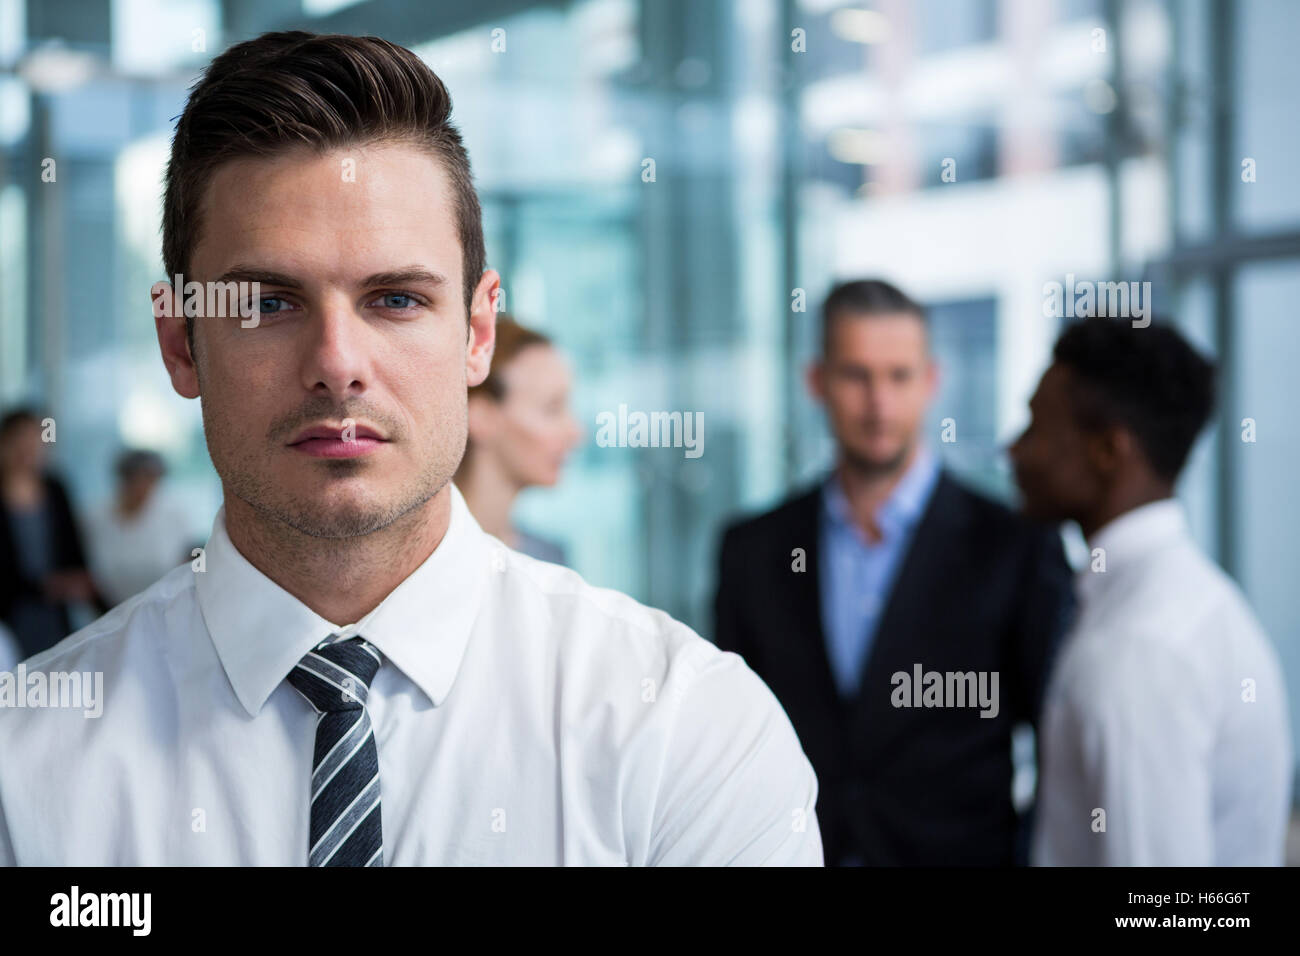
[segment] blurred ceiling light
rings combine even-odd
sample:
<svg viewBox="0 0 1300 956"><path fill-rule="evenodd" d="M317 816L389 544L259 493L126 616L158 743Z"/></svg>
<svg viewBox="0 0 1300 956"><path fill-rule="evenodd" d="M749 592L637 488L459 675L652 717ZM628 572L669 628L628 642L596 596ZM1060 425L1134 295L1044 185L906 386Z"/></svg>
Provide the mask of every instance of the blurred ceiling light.
<svg viewBox="0 0 1300 956"><path fill-rule="evenodd" d="M830 131L827 140L828 151L833 158L842 163L866 165L874 165L882 162L885 151L885 138L878 130L842 128Z"/></svg>
<svg viewBox="0 0 1300 956"><path fill-rule="evenodd" d="M1086 83L1083 88L1083 97L1086 107L1093 113L1104 115L1113 111L1117 104L1117 96L1112 86L1104 80L1099 78L1094 78Z"/></svg>
<svg viewBox="0 0 1300 956"><path fill-rule="evenodd" d="M81 86L91 79L101 67L100 59L92 53L70 49L60 41L51 41L38 47L26 55L19 63L16 71L19 77L35 92L45 94L56 94L69 91Z"/></svg>
<svg viewBox="0 0 1300 956"><path fill-rule="evenodd" d="M17 144L27 133L30 123L30 93L23 83L10 76L0 75L0 146L8 147Z"/></svg>
<svg viewBox="0 0 1300 956"><path fill-rule="evenodd" d="M844 40L865 44L877 44L886 42L890 35L890 25L888 19L879 11L856 8L842 8L831 13L830 24L833 32Z"/></svg>
<svg viewBox="0 0 1300 956"><path fill-rule="evenodd" d="M311 16L324 16L354 5L361 0L302 0L302 6L303 12Z"/></svg>

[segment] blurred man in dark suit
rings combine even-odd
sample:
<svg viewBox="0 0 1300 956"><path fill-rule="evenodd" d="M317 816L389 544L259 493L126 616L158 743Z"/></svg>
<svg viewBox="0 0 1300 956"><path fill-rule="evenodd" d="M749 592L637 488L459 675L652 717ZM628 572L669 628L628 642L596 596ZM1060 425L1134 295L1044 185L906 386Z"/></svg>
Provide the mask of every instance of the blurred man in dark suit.
<svg viewBox="0 0 1300 956"><path fill-rule="evenodd" d="M823 309L824 356L809 371L809 389L824 406L839 450L832 474L767 514L730 526L722 539L714 637L719 647L740 653L782 702L816 771L821 786L817 809L828 865L1009 864L1026 860L1024 826L1012 803L1012 727L1035 722L1053 650L1068 621L1071 578L1058 535L965 488L946 471L920 433L938 382L923 309L900 290L880 280L846 282L832 290Z"/></svg>

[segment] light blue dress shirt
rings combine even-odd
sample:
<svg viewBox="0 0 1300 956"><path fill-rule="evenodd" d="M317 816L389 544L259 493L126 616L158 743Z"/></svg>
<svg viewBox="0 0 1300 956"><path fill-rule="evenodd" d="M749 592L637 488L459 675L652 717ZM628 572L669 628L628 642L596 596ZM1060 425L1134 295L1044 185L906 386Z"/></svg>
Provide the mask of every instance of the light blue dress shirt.
<svg viewBox="0 0 1300 956"><path fill-rule="evenodd" d="M826 647L835 681L842 697L855 697L860 684L861 674L898 569L917 524L928 503L940 473L940 463L932 451L923 444L913 462L875 516L883 537L876 543L869 542L863 530L855 522L836 471L824 483L820 525L820 596Z"/></svg>

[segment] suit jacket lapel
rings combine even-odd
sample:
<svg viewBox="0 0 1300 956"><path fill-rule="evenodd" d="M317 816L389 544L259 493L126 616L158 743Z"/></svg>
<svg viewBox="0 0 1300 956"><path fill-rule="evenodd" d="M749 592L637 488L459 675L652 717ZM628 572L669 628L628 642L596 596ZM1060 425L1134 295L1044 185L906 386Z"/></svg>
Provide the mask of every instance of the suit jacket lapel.
<svg viewBox="0 0 1300 956"><path fill-rule="evenodd" d="M821 603L820 562L822 552L820 539L821 525L822 494L820 485L807 496L796 513L792 539L799 542L791 546L806 548L807 567L805 572L794 574L794 587L790 590L793 633L802 635L801 652L808 656L816 686L810 689L816 697L840 703L840 698L832 672L825 640Z"/></svg>

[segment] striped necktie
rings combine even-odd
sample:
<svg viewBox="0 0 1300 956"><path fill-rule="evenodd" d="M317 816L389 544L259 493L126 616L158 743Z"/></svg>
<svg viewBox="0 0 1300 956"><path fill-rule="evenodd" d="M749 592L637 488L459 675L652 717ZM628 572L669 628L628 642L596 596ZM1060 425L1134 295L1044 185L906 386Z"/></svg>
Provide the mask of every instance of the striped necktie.
<svg viewBox="0 0 1300 956"><path fill-rule="evenodd" d="M378 753L366 704L369 688L382 660L378 650L358 636L347 640L321 644L302 659L287 679L319 713L315 743L311 797L309 866L383 866Z"/></svg>

